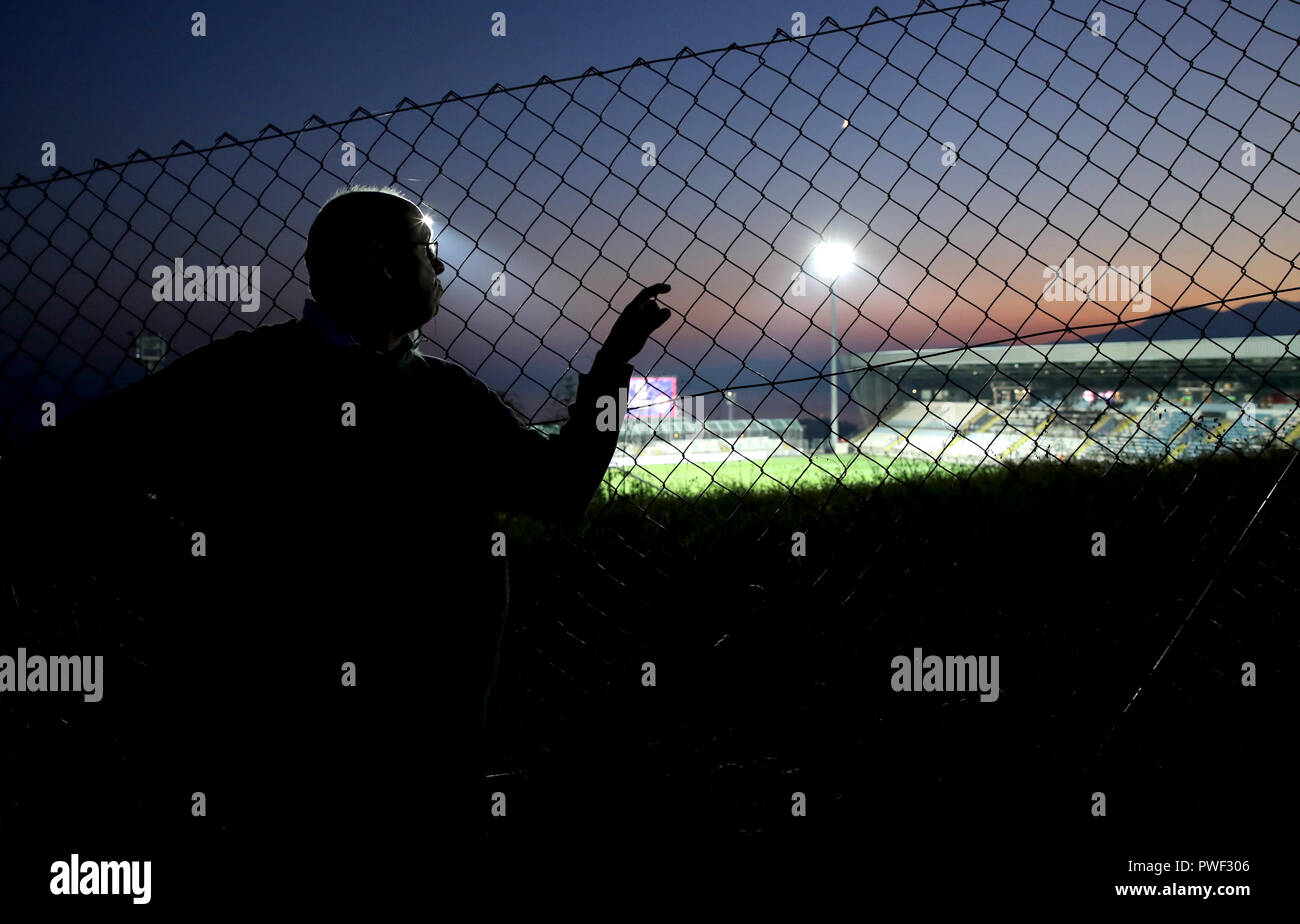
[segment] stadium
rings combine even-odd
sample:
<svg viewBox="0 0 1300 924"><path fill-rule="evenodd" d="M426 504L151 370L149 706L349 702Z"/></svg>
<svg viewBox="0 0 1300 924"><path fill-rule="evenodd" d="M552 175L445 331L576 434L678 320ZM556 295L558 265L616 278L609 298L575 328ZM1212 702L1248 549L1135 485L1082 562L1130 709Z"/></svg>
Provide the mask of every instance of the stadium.
<svg viewBox="0 0 1300 924"><path fill-rule="evenodd" d="M829 425L825 421L771 418L705 419L689 414L690 403L677 399L674 377L635 379L629 417L612 465L643 470L629 475L680 493L702 485L756 480L774 486L886 477L896 459L913 460L947 473L989 465L1012 465L1031 460L1125 462L1189 461L1221 453L1256 455L1271 445L1295 446L1300 433L1300 363L1292 334L1147 338L1136 332L1127 339L913 351L880 351L868 356L843 351L839 356L846 401L836 453L830 453ZM1300 313L1293 305L1276 302L1274 322ZM867 421L844 435L845 419ZM1240 324L1253 313L1248 308L1233 317ZM1177 320L1191 324L1184 312Z"/></svg>
<svg viewBox="0 0 1300 924"><path fill-rule="evenodd" d="M1025 345L977 350L947 361L931 356L876 356L881 362L908 366L894 385L897 395L917 395L884 405L863 403L882 419L857 446L867 454L921 456L941 462L1019 461L1031 458L1118 460L1195 458L1222 449L1251 453L1276 440L1294 446L1300 427L1295 401L1300 382L1300 368L1288 343L1262 337L1224 341L1186 340L1058 345L1043 349ZM880 391L866 374L858 384L865 402Z"/></svg>
<svg viewBox="0 0 1300 924"><path fill-rule="evenodd" d="M300 126L20 175L0 193L0 485L13 510L0 563L0 650L105 657L103 702L0 696L0 816L24 893L46 901L52 857L158 856L160 905L206 905L235 856L273 892L300 861L310 880L380 902L408 846L431 894L471 889L441 858L476 863L492 901L521 869L556 861L564 884L609 857L657 883L680 867L763 891L821 882L727 863L755 845L794 861L849 860L866 884L853 902L948 895L999 908L1039 891L1056 907L1115 899L1136 858L1264 857L1290 833L1289 687L1300 542L1300 151L1297 5L968 1L946 8L901 0L843 27L832 19L741 45L749 8L715 45L625 64L417 102L309 116ZM372 350L342 328L317 339L387 384L428 373L462 388L381 409L394 431L349 455L284 437L297 417L240 430L243 410L274 408L230 374L177 412L95 438L44 500L11 472L120 395L158 395L236 336L296 336L311 326L306 245L321 208L346 189L401 195L429 233L396 247L371 239L344 255L390 274L389 249L440 285L431 320ZM597 363L641 293L667 281L664 319L629 362ZM440 790L419 774L470 760L443 736L451 704L483 721L473 780ZM197 553L193 517L221 510L221 498L253 508L238 541ZM1074 263L1142 278L1065 298L1042 279ZM371 583L351 570L382 539L400 522L410 555ZM539 511L590 462L592 496L575 522ZM158 268L249 282L249 293L153 286ZM170 472L101 485L118 459L182 459ZM268 757L309 738L328 759L294 776ZM422 690L468 664L485 672L491 689ZM505 46L481 28L450 45L494 64ZM305 590L356 605L326 627L301 600ZM369 525L323 551L309 542L344 513ZM632 366L626 395L595 395L580 383ZM436 548L493 569L466 590ZM193 684L224 709L211 729L191 718ZM346 400L304 375L284 388L305 401ZM48 514L83 485L100 485L107 500ZM338 402L303 415L336 439ZM450 843L449 812L462 809L481 826ZM344 715L385 755L336 736ZM197 450L165 455L182 418ZM252 587L245 600L214 613L226 586ZM478 535L448 511L482 506ZM1207 884L1251 887L1257 877L1215 874ZM226 57L186 54L235 80ZM617 407L616 440L592 407ZM359 458L383 477L348 480ZM893 683L900 657L916 681Z"/></svg>

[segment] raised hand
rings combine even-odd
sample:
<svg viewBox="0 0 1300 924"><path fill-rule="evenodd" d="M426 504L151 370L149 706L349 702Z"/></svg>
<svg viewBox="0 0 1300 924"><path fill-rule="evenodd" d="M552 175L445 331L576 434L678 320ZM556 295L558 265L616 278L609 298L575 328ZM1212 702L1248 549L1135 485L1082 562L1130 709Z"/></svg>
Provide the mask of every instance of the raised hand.
<svg viewBox="0 0 1300 924"><path fill-rule="evenodd" d="M671 315L671 310L661 306L655 301L656 296L670 291L671 286L665 283L646 287L633 299L616 320L597 358L597 362L607 362L620 364L630 362L644 347L650 334L664 323Z"/></svg>

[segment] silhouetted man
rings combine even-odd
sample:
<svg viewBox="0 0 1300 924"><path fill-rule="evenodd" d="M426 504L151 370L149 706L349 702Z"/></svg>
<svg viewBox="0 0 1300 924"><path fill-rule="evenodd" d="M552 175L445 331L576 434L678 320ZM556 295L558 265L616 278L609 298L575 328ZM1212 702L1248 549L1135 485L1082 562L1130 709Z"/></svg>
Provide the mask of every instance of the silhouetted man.
<svg viewBox="0 0 1300 924"><path fill-rule="evenodd" d="M478 745L508 603L507 559L493 555L493 511L518 512L572 524L582 517L611 459L618 432L597 429L597 398L628 387L630 361L671 313L654 300L668 285L647 287L621 314L580 385L567 422L555 438L527 429L483 382L455 363L420 354L413 334L438 313L443 267L431 245L431 225L411 201L386 190L353 189L328 200L310 229L306 258L313 296L301 319L240 332L204 347L43 432L7 476L37 508L30 512L52 528L29 544L61 562L76 554L91 573L111 569L150 582L170 572L160 678L151 684L179 773L166 784L203 791L236 830L266 832L295 843L313 829L361 850L383 849L365 836L488 816ZM146 547L123 538L128 523L152 509L164 531Z"/></svg>

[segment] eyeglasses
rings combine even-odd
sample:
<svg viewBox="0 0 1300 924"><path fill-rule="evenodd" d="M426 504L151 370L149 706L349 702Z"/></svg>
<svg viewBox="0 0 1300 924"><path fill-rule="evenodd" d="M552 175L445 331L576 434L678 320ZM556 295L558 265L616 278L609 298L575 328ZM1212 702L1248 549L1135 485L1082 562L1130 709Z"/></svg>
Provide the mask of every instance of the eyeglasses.
<svg viewBox="0 0 1300 924"><path fill-rule="evenodd" d="M424 241L413 241L407 240L405 246L425 248L431 264L436 264L438 257L438 242L435 240L426 242ZM374 245L382 247L394 247L401 246L400 242L386 244L381 242L376 241Z"/></svg>
<svg viewBox="0 0 1300 924"><path fill-rule="evenodd" d="M438 242L434 240L427 243L422 241L412 242L414 246L427 248L428 256L431 264L438 262Z"/></svg>

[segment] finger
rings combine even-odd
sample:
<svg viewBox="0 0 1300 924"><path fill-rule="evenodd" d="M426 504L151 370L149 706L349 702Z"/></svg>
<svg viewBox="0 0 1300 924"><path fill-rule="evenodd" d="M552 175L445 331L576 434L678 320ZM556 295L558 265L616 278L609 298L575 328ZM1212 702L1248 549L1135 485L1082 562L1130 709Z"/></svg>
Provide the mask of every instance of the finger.
<svg viewBox="0 0 1300 924"><path fill-rule="evenodd" d="M647 310L642 313L639 318L640 328L644 335L647 336L665 323L671 315L671 311L666 308L657 308L653 311Z"/></svg>
<svg viewBox="0 0 1300 924"><path fill-rule="evenodd" d="M661 304L655 300L651 299L640 306L638 314L643 318L651 321L656 324L661 323L660 314L665 319L671 315L671 309Z"/></svg>
<svg viewBox="0 0 1300 924"><path fill-rule="evenodd" d="M643 305L637 316L638 321L646 330L652 330L663 324L671 315L671 310L654 302Z"/></svg>
<svg viewBox="0 0 1300 924"><path fill-rule="evenodd" d="M633 309L638 309L643 305L654 300L655 296L662 294L671 290L671 286L665 283L661 283L644 288L633 300L629 307Z"/></svg>

